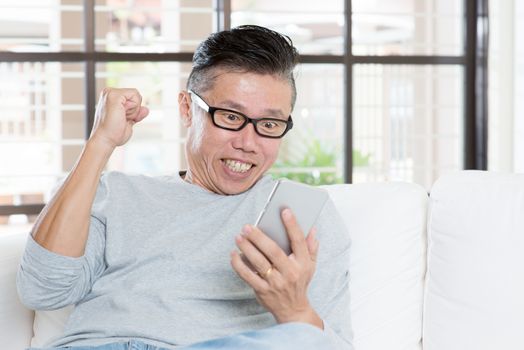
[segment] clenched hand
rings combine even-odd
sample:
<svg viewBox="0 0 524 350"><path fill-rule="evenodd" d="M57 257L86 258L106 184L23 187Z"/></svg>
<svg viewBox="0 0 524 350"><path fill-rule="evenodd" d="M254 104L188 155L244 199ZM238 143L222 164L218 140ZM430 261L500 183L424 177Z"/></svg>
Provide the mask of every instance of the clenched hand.
<svg viewBox="0 0 524 350"><path fill-rule="evenodd" d="M138 90L134 89L105 88L101 93L98 104L96 109L94 126L93 127L90 138L98 140L107 146L113 148L123 145L128 141L132 134L132 129L134 124L141 121L148 115L149 111L146 107L141 106L142 98Z"/></svg>

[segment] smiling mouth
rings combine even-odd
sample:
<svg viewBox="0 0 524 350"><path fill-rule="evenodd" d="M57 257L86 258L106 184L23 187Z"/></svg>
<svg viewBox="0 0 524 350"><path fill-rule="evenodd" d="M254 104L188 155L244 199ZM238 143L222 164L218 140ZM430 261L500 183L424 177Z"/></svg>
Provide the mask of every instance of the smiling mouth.
<svg viewBox="0 0 524 350"><path fill-rule="evenodd" d="M227 159L222 159L223 163L232 171L238 173L244 173L251 169L254 165L250 163L246 163L235 160Z"/></svg>

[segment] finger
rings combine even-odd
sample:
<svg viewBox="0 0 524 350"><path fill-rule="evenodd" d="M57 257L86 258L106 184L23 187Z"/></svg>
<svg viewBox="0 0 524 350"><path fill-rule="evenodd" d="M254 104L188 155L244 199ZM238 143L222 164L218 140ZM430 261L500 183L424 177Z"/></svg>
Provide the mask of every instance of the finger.
<svg viewBox="0 0 524 350"><path fill-rule="evenodd" d="M127 119L133 121L134 123L139 122L145 118L149 114L149 110L147 107L141 106L143 100L141 95L137 89L121 89L124 99L124 103L123 103Z"/></svg>
<svg viewBox="0 0 524 350"><path fill-rule="evenodd" d="M266 271L272 265L270 261L250 241L243 236L239 234L235 239L236 244L243 255L249 262L254 268L256 272L262 273Z"/></svg>
<svg viewBox="0 0 524 350"><path fill-rule="evenodd" d="M136 120L136 122L140 122L142 120L148 115L150 111L149 108L142 106L141 105L140 110L138 116Z"/></svg>
<svg viewBox="0 0 524 350"><path fill-rule="evenodd" d="M248 266L253 272L258 273L258 272L255 267L251 264L248 258L240 251L239 250L239 254L242 260L246 266Z"/></svg>
<svg viewBox="0 0 524 350"><path fill-rule="evenodd" d="M129 114L138 112L142 103L142 97L138 90L133 88L128 88L124 89L119 89L119 90L122 95L124 99L124 104L123 102L124 107Z"/></svg>
<svg viewBox="0 0 524 350"><path fill-rule="evenodd" d="M138 116L140 112L141 108L141 105L135 100L131 99L127 99L124 103L124 108L127 120L135 120Z"/></svg>
<svg viewBox="0 0 524 350"><path fill-rule="evenodd" d="M295 217L290 209L288 207L282 211L281 216L289 238L291 247L294 254L298 260L301 260L307 258L309 254L307 244L302 230L296 221Z"/></svg>
<svg viewBox="0 0 524 350"><path fill-rule="evenodd" d="M126 99L128 101L132 101L139 105L142 103L142 96L138 90L134 88L122 88L124 89L119 89L122 93Z"/></svg>
<svg viewBox="0 0 524 350"><path fill-rule="evenodd" d="M270 238L262 231L257 227L249 225L245 225L241 235L260 251L269 263L277 268L277 270L285 274L288 268L289 261L284 251L279 247L277 243ZM263 265L264 269L261 270L257 268L257 271L262 272L267 271L268 265Z"/></svg>
<svg viewBox="0 0 524 350"><path fill-rule="evenodd" d="M318 257L319 248L320 244L318 240L316 240L316 242L313 255L312 258L312 260L316 262Z"/></svg>
<svg viewBox="0 0 524 350"><path fill-rule="evenodd" d="M136 114L129 116L126 117L128 121L132 121L135 123L142 121L149 113L149 109L146 107L140 106Z"/></svg>
<svg viewBox="0 0 524 350"><path fill-rule="evenodd" d="M317 230L314 226L310 231L306 238L307 247L310 254L311 256L313 253L316 245L317 239L316 241L316 236Z"/></svg>
<svg viewBox="0 0 524 350"><path fill-rule="evenodd" d="M256 291L261 290L269 286L267 282L262 278L250 269L244 262L237 251L233 251L231 254L231 265L240 278L248 284Z"/></svg>
<svg viewBox="0 0 524 350"><path fill-rule="evenodd" d="M315 239L312 243L311 245L311 249L308 245L308 247L310 258L312 261L316 262L317 260L319 249L319 241Z"/></svg>

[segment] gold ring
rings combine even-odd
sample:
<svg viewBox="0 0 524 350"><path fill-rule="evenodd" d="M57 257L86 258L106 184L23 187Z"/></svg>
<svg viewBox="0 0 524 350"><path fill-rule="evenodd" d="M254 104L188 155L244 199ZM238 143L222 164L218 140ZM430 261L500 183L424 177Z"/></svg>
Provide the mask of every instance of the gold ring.
<svg viewBox="0 0 524 350"><path fill-rule="evenodd" d="M266 271L265 273L261 273L261 275L264 279L268 279L267 278L271 273L273 269L273 266L270 266Z"/></svg>

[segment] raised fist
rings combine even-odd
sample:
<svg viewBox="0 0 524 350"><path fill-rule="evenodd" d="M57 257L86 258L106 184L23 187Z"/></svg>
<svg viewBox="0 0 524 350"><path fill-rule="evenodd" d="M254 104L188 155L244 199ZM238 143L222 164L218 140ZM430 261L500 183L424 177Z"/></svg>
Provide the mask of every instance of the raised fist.
<svg viewBox="0 0 524 350"><path fill-rule="evenodd" d="M104 88L100 95L99 101L96 110L94 123L90 138L94 138L108 146L115 148L124 144L129 140L132 134L132 129L135 123L139 122L147 116L149 112L148 108L141 106L142 98L138 90L131 88Z"/></svg>

